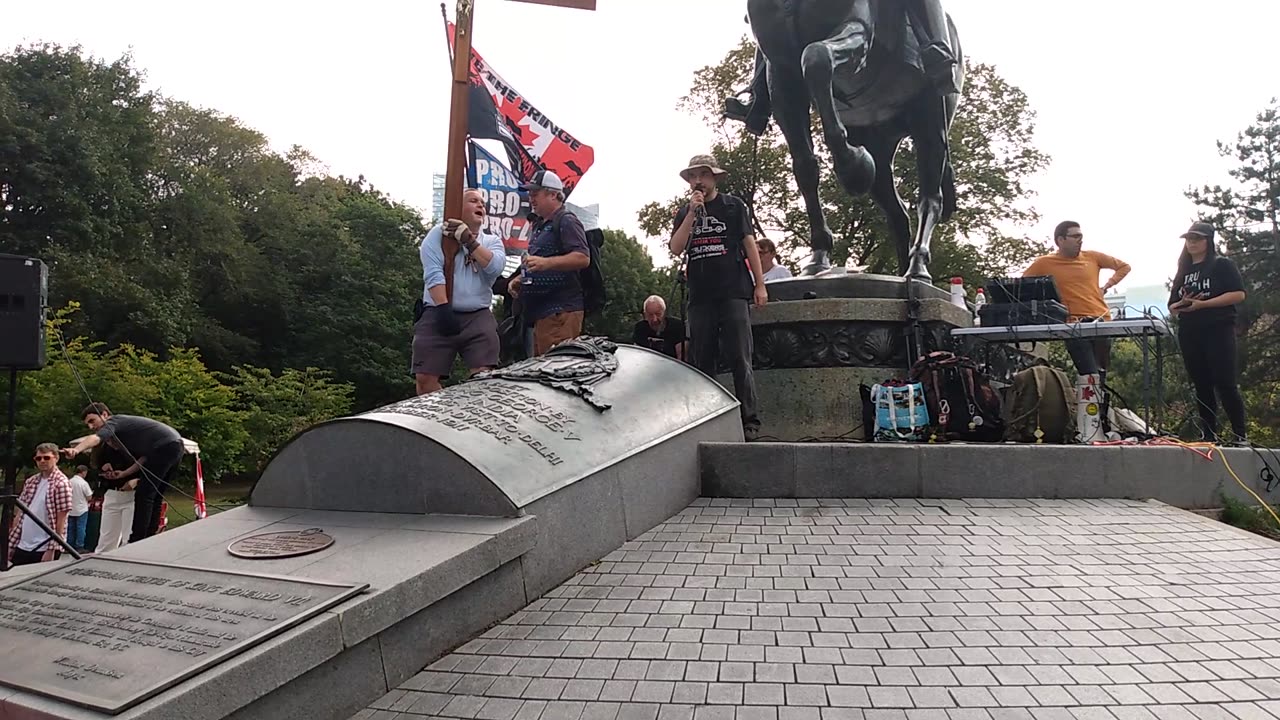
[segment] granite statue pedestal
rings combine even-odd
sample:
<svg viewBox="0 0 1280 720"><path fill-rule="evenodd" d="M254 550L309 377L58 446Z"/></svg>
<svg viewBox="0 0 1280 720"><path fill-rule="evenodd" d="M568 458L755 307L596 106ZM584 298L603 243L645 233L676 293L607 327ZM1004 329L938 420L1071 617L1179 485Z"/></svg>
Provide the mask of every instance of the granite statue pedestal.
<svg viewBox="0 0 1280 720"><path fill-rule="evenodd" d="M768 283L769 304L752 312L755 376L762 436L771 440L793 441L818 439L865 440L859 385L906 377L911 363L908 356L909 302L907 281L900 277L868 274L835 274L815 277L800 277ZM925 352L953 348L949 330L972 325L972 314L951 303L947 292L925 283L914 281ZM731 377L723 374L719 380L732 388Z"/></svg>

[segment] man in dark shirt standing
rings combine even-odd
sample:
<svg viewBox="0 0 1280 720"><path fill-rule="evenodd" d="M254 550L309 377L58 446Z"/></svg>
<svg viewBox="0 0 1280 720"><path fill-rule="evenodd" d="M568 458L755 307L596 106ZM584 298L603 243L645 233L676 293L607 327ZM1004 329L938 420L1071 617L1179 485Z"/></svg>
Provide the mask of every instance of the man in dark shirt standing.
<svg viewBox="0 0 1280 720"><path fill-rule="evenodd" d="M168 425L148 418L125 415L114 415L104 403L94 402L83 409L82 416L86 425L94 434L76 439L63 453L70 459L113 438L133 464L125 469L111 471L110 478L105 472L101 474L106 480L115 481L138 475L135 505L130 543L137 542L152 535L159 524L164 491L170 486L184 451L182 439L178 432Z"/></svg>
<svg viewBox="0 0 1280 720"><path fill-rule="evenodd" d="M679 360L686 360L687 337L684 322L678 318L667 317L665 300L661 296L653 295L646 299L643 308L644 319L636 324L633 331L633 344L651 349Z"/></svg>
<svg viewBox="0 0 1280 720"><path fill-rule="evenodd" d="M552 171L543 170L535 173L531 181L521 186L528 192L532 212L544 220L536 227L521 268L508 285L510 294L521 299L527 321L534 327L534 355L541 355L558 343L577 337L582 333L584 314L584 297L579 272L590 265L590 253L584 228L579 218L565 208L564 184Z"/></svg>
<svg viewBox="0 0 1280 720"><path fill-rule="evenodd" d="M758 436L759 430L752 364L753 346L748 302L761 308L768 300L757 247L745 204L739 198L717 191L718 182L726 173L711 155L697 155L680 175L691 187L690 202L677 213L670 248L677 257L688 251L689 329L693 365L711 377L716 377L720 346L723 341L733 366L734 393L739 401L745 437L751 441Z"/></svg>

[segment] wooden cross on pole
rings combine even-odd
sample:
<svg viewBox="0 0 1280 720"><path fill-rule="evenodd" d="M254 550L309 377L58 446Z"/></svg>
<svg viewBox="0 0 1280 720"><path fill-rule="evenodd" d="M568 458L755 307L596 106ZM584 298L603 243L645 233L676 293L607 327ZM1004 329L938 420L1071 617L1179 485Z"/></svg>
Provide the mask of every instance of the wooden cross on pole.
<svg viewBox="0 0 1280 720"><path fill-rule="evenodd" d="M450 116L443 216L442 221L451 218L461 218L463 197L470 86L469 71L472 41L473 15L475 0L457 0L456 11L454 53L452 70L453 80L450 107ZM447 299L452 303L454 265L459 246L455 237L442 237L442 248L445 259L444 270ZM515 0L521 2L589 10L595 10L596 0Z"/></svg>

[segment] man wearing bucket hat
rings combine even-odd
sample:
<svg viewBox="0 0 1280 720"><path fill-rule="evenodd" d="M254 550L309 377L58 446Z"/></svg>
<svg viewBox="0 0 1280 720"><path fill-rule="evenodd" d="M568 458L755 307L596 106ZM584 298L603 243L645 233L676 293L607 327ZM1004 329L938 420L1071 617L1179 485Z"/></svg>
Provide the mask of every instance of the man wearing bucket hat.
<svg viewBox="0 0 1280 720"><path fill-rule="evenodd" d="M748 303L761 307L768 301L757 247L745 203L740 198L717 191L717 186L726 173L711 155L696 155L679 175L690 185L689 202L676 214L670 248L677 257L688 252L689 328L692 364L711 377L715 377L722 344L731 362L735 395L739 401L745 438L752 440L760 433L752 364L753 347Z"/></svg>
<svg viewBox="0 0 1280 720"><path fill-rule="evenodd" d="M1208 222L1196 222L1181 237L1184 242L1173 281L1168 306L1171 314L1178 318L1177 335L1187 375L1194 387L1204 440L1213 440L1218 438L1217 399L1221 399L1234 435L1228 442L1244 442L1246 433L1246 416L1244 403L1238 384L1236 319L1238 305L1246 299L1243 281L1237 266L1231 259L1218 254L1214 241L1215 227Z"/></svg>

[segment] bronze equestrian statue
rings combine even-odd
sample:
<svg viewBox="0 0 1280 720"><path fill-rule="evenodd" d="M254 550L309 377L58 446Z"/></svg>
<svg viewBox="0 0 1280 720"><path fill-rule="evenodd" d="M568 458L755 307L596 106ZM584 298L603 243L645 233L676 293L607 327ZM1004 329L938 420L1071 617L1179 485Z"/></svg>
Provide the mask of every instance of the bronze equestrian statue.
<svg viewBox="0 0 1280 720"><path fill-rule="evenodd" d="M726 101L726 117L745 122L751 133L762 135L772 114L782 132L792 157L794 174L808 213L812 256L803 273L810 276L830 269L833 238L818 195L819 169L811 134L810 107L816 108L840 186L850 195L869 193L885 214L898 253L899 271L911 278L929 281L930 240L936 223L948 221L957 206L948 137L964 83L964 60L956 28L936 0L748 0L748 18L758 46L749 103L732 97ZM908 213L894 183L893 160L903 139L913 139L920 187L917 229L913 239Z"/></svg>

